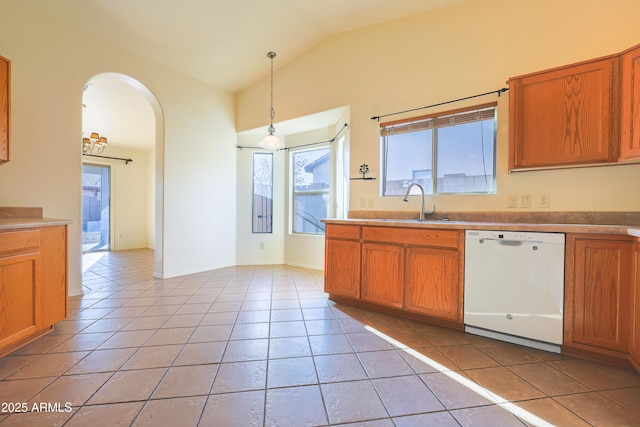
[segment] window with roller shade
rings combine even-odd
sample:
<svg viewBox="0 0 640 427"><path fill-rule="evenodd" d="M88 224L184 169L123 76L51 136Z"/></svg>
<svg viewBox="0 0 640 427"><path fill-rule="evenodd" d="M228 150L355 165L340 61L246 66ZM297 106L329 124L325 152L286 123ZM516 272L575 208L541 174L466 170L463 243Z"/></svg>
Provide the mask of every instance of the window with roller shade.
<svg viewBox="0 0 640 427"><path fill-rule="evenodd" d="M421 184L427 194L495 193L496 119L496 103L385 123L380 126L383 171L382 196L403 196L409 184L415 182Z"/></svg>

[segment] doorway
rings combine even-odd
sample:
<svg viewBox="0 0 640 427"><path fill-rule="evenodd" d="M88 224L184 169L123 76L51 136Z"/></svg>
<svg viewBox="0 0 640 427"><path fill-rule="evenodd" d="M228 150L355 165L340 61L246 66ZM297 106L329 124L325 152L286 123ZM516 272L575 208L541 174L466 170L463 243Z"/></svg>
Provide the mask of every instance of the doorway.
<svg viewBox="0 0 640 427"><path fill-rule="evenodd" d="M82 171L82 244L83 252L110 250L110 219L111 215L110 208L111 171L109 166L97 165L83 164Z"/></svg>
<svg viewBox="0 0 640 427"><path fill-rule="evenodd" d="M109 200L108 211L102 211L109 216L109 233L103 228L100 241L91 250L106 250L113 251L138 248L155 249L154 277L164 278L163 243L164 145L164 122L162 110L158 101L148 88L134 78L118 73L102 73L92 77L85 85L83 91L82 127L85 138L95 131L109 140L99 164L111 165L109 189L117 203ZM119 158L134 158L135 162L121 166ZM110 193L102 189L102 197L108 197ZM83 214L83 238L85 223ZM108 182L103 176L102 182ZM135 203L131 205L131 196ZM86 165L96 166L90 162ZM144 195L140 193L143 186Z"/></svg>

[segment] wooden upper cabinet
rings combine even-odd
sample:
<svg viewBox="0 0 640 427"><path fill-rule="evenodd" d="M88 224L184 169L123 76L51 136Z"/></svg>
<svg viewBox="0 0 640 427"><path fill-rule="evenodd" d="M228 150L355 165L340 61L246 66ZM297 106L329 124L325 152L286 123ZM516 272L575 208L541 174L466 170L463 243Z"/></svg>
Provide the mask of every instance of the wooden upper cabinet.
<svg viewBox="0 0 640 427"><path fill-rule="evenodd" d="M10 114L10 61L0 56L0 164L7 162L9 159L9 136Z"/></svg>
<svg viewBox="0 0 640 427"><path fill-rule="evenodd" d="M621 135L620 160L627 160L640 159L640 46L637 46L621 54Z"/></svg>
<svg viewBox="0 0 640 427"><path fill-rule="evenodd" d="M510 138L509 169L544 168L616 161L616 144L619 126L615 123L618 119L618 56L604 58L517 77L510 78Z"/></svg>

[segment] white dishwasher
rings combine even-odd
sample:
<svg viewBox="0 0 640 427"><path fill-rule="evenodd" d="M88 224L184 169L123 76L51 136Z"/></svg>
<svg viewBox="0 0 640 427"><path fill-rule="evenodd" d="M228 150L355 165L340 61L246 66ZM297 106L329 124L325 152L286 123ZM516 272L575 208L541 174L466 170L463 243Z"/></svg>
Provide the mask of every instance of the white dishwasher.
<svg viewBox="0 0 640 427"><path fill-rule="evenodd" d="M466 230L465 246L464 324L467 332L554 352L560 352L563 330L564 260L565 250L565 234L551 233L508 231Z"/></svg>

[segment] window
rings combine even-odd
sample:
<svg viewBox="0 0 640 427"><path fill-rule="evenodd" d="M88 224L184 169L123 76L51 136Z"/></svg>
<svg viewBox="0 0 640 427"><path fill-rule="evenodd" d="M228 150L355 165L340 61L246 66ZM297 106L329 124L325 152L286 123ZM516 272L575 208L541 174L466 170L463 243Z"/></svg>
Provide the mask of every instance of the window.
<svg viewBox="0 0 640 427"><path fill-rule="evenodd" d="M272 233L273 185L273 153L253 153L253 181L252 230L253 233Z"/></svg>
<svg viewBox="0 0 640 427"><path fill-rule="evenodd" d="M328 146L323 148L293 152L291 156L292 174L292 208L292 229L294 233L324 234L325 226L320 220L328 217L330 182L330 150Z"/></svg>
<svg viewBox="0 0 640 427"><path fill-rule="evenodd" d="M495 193L495 143L496 115L495 104L490 104L467 109L387 123L381 125L381 136L383 169L382 192L383 196L404 195L409 184L414 181L420 183L427 194L466 193Z"/></svg>

